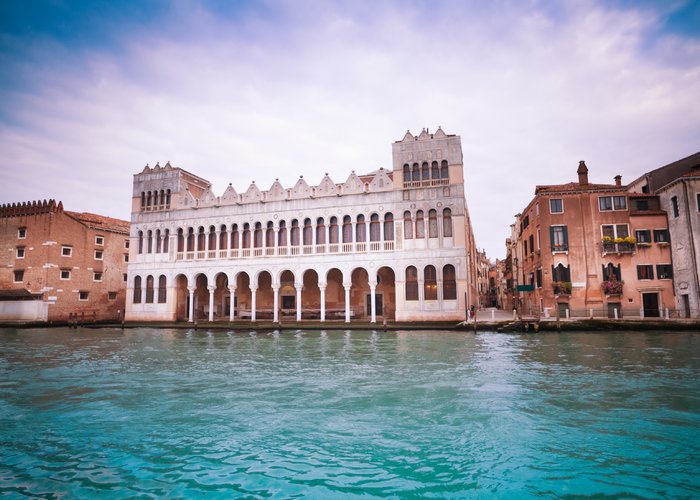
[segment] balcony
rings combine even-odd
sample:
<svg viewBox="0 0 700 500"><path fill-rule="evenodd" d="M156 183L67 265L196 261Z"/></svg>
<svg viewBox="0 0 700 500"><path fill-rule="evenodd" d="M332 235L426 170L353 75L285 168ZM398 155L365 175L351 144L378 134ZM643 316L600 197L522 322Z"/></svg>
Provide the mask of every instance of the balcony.
<svg viewBox="0 0 700 500"><path fill-rule="evenodd" d="M551 249L552 253L563 252L568 252L569 248L568 247L568 243L564 243L562 244L552 244Z"/></svg>
<svg viewBox="0 0 700 500"><path fill-rule="evenodd" d="M622 295L624 282L613 279L614 280L604 281L601 284L601 288L602 292L606 295L612 295L617 296Z"/></svg>
<svg viewBox="0 0 700 500"><path fill-rule="evenodd" d="M602 245L602 251L603 255L613 253L617 254L634 253L636 246L636 241L634 241L634 238L618 238L614 240L603 240Z"/></svg>
<svg viewBox="0 0 700 500"><path fill-rule="evenodd" d="M555 281L552 283L554 295L570 295L572 291L572 282Z"/></svg>

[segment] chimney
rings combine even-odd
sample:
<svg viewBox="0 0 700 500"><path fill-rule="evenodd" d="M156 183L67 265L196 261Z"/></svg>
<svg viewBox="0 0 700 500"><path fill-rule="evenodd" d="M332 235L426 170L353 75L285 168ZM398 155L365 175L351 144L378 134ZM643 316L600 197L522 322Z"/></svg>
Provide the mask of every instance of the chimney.
<svg viewBox="0 0 700 500"><path fill-rule="evenodd" d="M577 172L578 174L579 180L579 184L583 186L588 184L588 170L585 161L580 161L579 164Z"/></svg>
<svg viewBox="0 0 700 500"><path fill-rule="evenodd" d="M620 176L619 174L614 177L615 183L615 185L619 187L620 186L622 185L621 180L621 174Z"/></svg>

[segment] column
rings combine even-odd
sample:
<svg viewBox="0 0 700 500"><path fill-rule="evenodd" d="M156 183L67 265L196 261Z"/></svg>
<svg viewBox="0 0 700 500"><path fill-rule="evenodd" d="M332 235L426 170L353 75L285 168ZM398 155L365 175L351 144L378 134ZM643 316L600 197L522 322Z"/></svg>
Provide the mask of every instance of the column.
<svg viewBox="0 0 700 500"><path fill-rule="evenodd" d="M236 287L234 286L229 286L230 298L230 306L229 317L229 321L232 322L234 321L234 314L235 310L234 306L235 302L235 297Z"/></svg>
<svg viewBox="0 0 700 500"><path fill-rule="evenodd" d="M325 295L326 287L325 283L324 285L319 284L320 296L320 321L323 322L325 321L326 310L325 305Z"/></svg>
<svg viewBox="0 0 700 500"><path fill-rule="evenodd" d="M345 321L346 323L350 323L350 294L351 284L345 284L344 282L345 298Z"/></svg>
<svg viewBox="0 0 700 500"><path fill-rule="evenodd" d="M356 222L353 218L353 220L351 220L351 237L350 239L352 252L354 252L356 247L357 241L356 226Z"/></svg>
<svg viewBox="0 0 700 500"><path fill-rule="evenodd" d="M273 286L273 322L278 324L279 320L279 286Z"/></svg>
<svg viewBox="0 0 700 500"><path fill-rule="evenodd" d="M366 216L365 223L365 235L366 251L369 251L370 239L370 234L369 236L370 230L370 218Z"/></svg>
<svg viewBox="0 0 700 500"><path fill-rule="evenodd" d="M376 283L369 283L371 295L370 299L371 303L371 323L376 323L376 303L375 299L376 293Z"/></svg>
<svg viewBox="0 0 700 500"><path fill-rule="evenodd" d="M276 249L279 247L279 226L277 225L278 226L273 226L274 240L274 246L275 250L274 251L274 255L278 255L279 253L280 252Z"/></svg>
<svg viewBox="0 0 700 500"><path fill-rule="evenodd" d="M215 286L210 286L208 287L209 295L209 308L208 319L210 322L213 321L214 317L214 298Z"/></svg>
<svg viewBox="0 0 700 500"><path fill-rule="evenodd" d="M189 302L188 321L193 323L194 319L194 298L195 288L191 287L189 289L188 287L189 297Z"/></svg>
<svg viewBox="0 0 700 500"><path fill-rule="evenodd" d="M204 232L205 238L205 246L204 250L205 252L205 258L208 258L208 251L210 250L209 245L210 235L210 231L206 231Z"/></svg>
<svg viewBox="0 0 700 500"><path fill-rule="evenodd" d="M301 305L303 283L299 284L300 283L295 283L296 293L296 320L301 322L302 316L302 303Z"/></svg>
<svg viewBox="0 0 700 500"><path fill-rule="evenodd" d="M227 242L228 256L230 257L232 253L231 254L233 239L233 233L232 226L230 227L227 226ZM231 307L233 308L233 301Z"/></svg>
<svg viewBox="0 0 700 500"><path fill-rule="evenodd" d="M329 253L330 237L330 217L325 223L324 233L325 249L325 253Z"/></svg>
<svg viewBox="0 0 700 500"><path fill-rule="evenodd" d="M216 254L216 258L220 257L219 256L220 244L220 238L221 232L218 228L215 232L215 237L216 239L215 244Z"/></svg>
<svg viewBox="0 0 700 500"><path fill-rule="evenodd" d="M254 322L256 321L256 294L257 288L250 287L251 293L251 321Z"/></svg>

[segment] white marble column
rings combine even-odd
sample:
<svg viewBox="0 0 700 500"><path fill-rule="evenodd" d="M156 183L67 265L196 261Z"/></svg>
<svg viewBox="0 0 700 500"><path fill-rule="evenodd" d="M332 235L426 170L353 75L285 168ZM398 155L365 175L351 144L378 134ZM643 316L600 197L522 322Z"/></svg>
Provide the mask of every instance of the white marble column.
<svg viewBox="0 0 700 500"><path fill-rule="evenodd" d="M273 286L273 322L278 324L279 320L279 286Z"/></svg>
<svg viewBox="0 0 700 500"><path fill-rule="evenodd" d="M234 321L235 315L234 317L235 309L234 305L235 303L235 297L236 287L234 286L229 286L230 297L230 301L229 320L230 322Z"/></svg>
<svg viewBox="0 0 700 500"><path fill-rule="evenodd" d="M346 323L350 323L350 296L351 284L344 284L345 296L345 321Z"/></svg>
<svg viewBox="0 0 700 500"><path fill-rule="evenodd" d="M323 285L319 285L320 295L320 321L323 322L326 320L326 306L325 302L326 298L325 296L326 286L325 284Z"/></svg>
<svg viewBox="0 0 700 500"><path fill-rule="evenodd" d="M209 321L213 321L214 317L214 298L215 288L214 286L210 286L208 287L209 295L209 308L208 319Z"/></svg>
<svg viewBox="0 0 700 500"><path fill-rule="evenodd" d="M251 321L254 322L256 321L256 296L257 288L250 287L251 295Z"/></svg>
<svg viewBox="0 0 700 500"><path fill-rule="evenodd" d="M376 323L376 303L375 299L376 295L376 283L369 283L370 289L371 312L371 323Z"/></svg>
<svg viewBox="0 0 700 500"><path fill-rule="evenodd" d="M303 284L295 284L296 292L296 320L301 322L302 316L302 290Z"/></svg>
<svg viewBox="0 0 700 500"><path fill-rule="evenodd" d="M194 294L196 289L191 287L189 289L188 287L189 297L189 302L188 321L193 323L194 319Z"/></svg>

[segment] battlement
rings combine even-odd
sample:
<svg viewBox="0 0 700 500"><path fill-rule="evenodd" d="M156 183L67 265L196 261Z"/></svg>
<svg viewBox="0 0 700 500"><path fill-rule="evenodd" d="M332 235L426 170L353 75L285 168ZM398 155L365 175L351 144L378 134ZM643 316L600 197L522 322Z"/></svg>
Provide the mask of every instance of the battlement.
<svg viewBox="0 0 700 500"><path fill-rule="evenodd" d="M56 213L63 212L63 206L61 201L57 202L53 199L45 200L11 203L0 205L0 217L8 217L27 216L51 213Z"/></svg>

